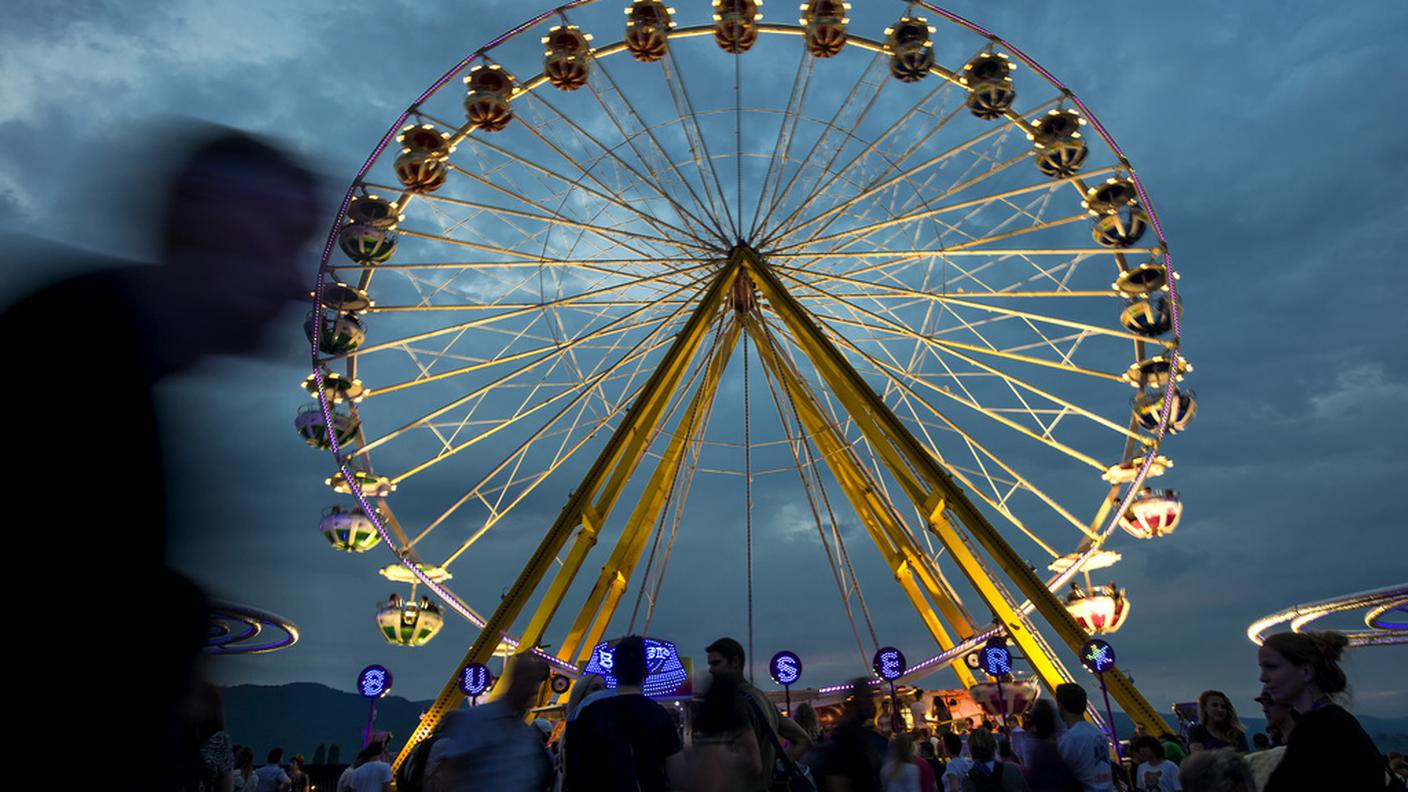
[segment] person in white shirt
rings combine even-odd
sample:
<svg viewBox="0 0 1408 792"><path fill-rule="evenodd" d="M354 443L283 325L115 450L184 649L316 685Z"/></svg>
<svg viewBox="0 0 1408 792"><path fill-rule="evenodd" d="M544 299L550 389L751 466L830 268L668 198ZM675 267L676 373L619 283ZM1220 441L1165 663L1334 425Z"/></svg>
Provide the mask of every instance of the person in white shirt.
<svg viewBox="0 0 1408 792"><path fill-rule="evenodd" d="M944 773L940 780L942 792L974 792L973 784L968 772L973 768L973 763L970 758L963 756L964 745L961 737L957 734L950 732L945 732L942 738L948 758Z"/></svg>
<svg viewBox="0 0 1408 792"><path fill-rule="evenodd" d="M257 786L257 792L288 792L291 788L291 780L280 764L283 754L283 748L275 748L269 752L267 764L257 769L254 775Z"/></svg>
<svg viewBox="0 0 1408 792"><path fill-rule="evenodd" d="M909 707L911 714L913 729L919 729L927 725L927 707L923 699L924 690L920 689L916 689L913 694L914 698Z"/></svg>
<svg viewBox="0 0 1408 792"><path fill-rule="evenodd" d="M369 758L354 770L349 780L349 786L352 792L390 792L393 775L390 765L384 759L384 746L378 742L368 746Z"/></svg>
<svg viewBox="0 0 1408 792"><path fill-rule="evenodd" d="M1147 735L1136 738L1131 744L1131 751L1135 760L1139 763L1136 769L1136 780L1138 792L1182 792L1182 787L1179 780L1179 767L1165 757L1162 744L1158 739Z"/></svg>
<svg viewBox="0 0 1408 792"><path fill-rule="evenodd" d="M1062 719L1069 728L1058 740L1058 752L1072 774L1081 784L1083 792L1114 792L1113 777L1109 744L1104 733L1084 718L1088 700L1087 694L1081 686L1071 683L1057 685L1055 696Z"/></svg>

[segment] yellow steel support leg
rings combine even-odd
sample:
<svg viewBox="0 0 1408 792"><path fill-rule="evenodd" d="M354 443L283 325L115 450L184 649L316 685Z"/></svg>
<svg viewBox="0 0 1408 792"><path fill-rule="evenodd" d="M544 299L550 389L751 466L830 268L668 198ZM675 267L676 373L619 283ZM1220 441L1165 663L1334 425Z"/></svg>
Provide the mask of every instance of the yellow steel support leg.
<svg viewBox="0 0 1408 792"><path fill-rule="evenodd" d="M820 457L830 469L917 612L942 650L947 651L956 645L934 612L934 607L921 590L919 583L965 640L976 632L970 618L940 584L936 568L931 568L932 560L920 550L889 502L879 495L874 482L863 465L825 417L811 392L787 360L779 354L755 319L748 317L745 326L759 353L763 366L779 381L813 442L817 445ZM972 673L962 662L953 662L951 666L965 688L976 683Z"/></svg>
<svg viewBox="0 0 1408 792"><path fill-rule="evenodd" d="M626 482L645 452L666 407L741 270L742 256L734 253L720 269L698 305L578 487L486 624L396 759L395 768L403 763L415 745L429 735L447 712L459 705L463 698L458 686L458 670L470 662L485 662L521 612L575 529L578 539L520 640L524 648L539 644L544 631Z"/></svg>
<svg viewBox="0 0 1408 792"><path fill-rule="evenodd" d="M1062 604L1018 555L930 453L891 412L753 250L740 248L744 269L773 309L779 314L810 361L839 398L868 441L913 502L930 518L930 530L938 537L1049 689L1066 680L1054 658L1047 655L1040 641L1028 631L1020 614L993 580L947 518L956 517L1072 651L1078 652L1088 637ZM1108 689L1126 713L1152 733L1167 728L1158 714L1118 669L1104 674Z"/></svg>
<svg viewBox="0 0 1408 792"><path fill-rule="evenodd" d="M667 501L670 487L686 457L689 443L702 427L702 417L717 391L718 383L739 338L741 326L732 320L725 330L693 396L673 434L607 562L603 565L600 575L558 651L559 658L568 662L580 662L599 641L607 626L650 537L651 531Z"/></svg>

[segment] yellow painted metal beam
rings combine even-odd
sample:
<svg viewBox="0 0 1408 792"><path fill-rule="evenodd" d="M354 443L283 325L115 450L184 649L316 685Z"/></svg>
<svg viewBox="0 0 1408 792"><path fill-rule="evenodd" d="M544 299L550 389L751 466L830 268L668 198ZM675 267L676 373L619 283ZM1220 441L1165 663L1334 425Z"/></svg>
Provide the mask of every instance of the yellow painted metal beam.
<svg viewBox="0 0 1408 792"><path fill-rule="evenodd" d="M951 593L932 561L919 547L888 500L882 496L864 466L826 418L815 398L790 363L776 349L755 319L750 316L744 320L746 329L755 343L762 363L782 387L812 441L816 443L820 457L829 468L919 615L942 651L950 650L956 644L933 611L936 604L947 621L966 639L976 632L971 619ZM966 665L956 662L950 665L965 688L976 682Z"/></svg>
<svg viewBox="0 0 1408 792"><path fill-rule="evenodd" d="M645 452L666 407L742 268L742 256L736 252L721 266L694 311L589 470L516 579L394 762L399 768L416 744L429 735L447 712L459 705L464 698L458 686L459 669L470 662L485 662L526 605L575 529L577 540L520 640L522 647L536 646L608 515L624 485Z"/></svg>
<svg viewBox="0 0 1408 792"><path fill-rule="evenodd" d="M567 662L580 662L600 640L648 542L651 531L668 499L670 487L686 457L689 443L702 427L702 417L716 394L719 381L738 340L742 328L736 321L729 321L691 399L607 562L603 565L600 575L558 651L559 658Z"/></svg>
<svg viewBox="0 0 1408 792"><path fill-rule="evenodd" d="M1088 637L1061 602L983 515L932 454L908 430L850 364L764 262L752 250L740 249L744 271L790 330L796 342L843 404L866 438L913 503L931 517L929 526L1002 624L1049 689L1067 680L1056 660L1046 652L1042 642L1028 630L1024 618L949 519L961 522L985 553L1032 603L1037 611L1071 650L1077 653ZM1151 732L1166 727L1158 714L1118 669L1105 674L1105 683L1124 711Z"/></svg>

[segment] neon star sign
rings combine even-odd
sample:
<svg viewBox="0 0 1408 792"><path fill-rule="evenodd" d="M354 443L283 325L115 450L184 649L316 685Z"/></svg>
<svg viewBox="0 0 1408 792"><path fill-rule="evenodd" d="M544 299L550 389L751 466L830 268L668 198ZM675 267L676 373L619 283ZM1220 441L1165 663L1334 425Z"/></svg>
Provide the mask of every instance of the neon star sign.
<svg viewBox="0 0 1408 792"><path fill-rule="evenodd" d="M1114 668L1116 659L1113 647L1106 641L1092 637L1082 646L1081 655L1081 661L1088 669L1097 674L1102 674Z"/></svg>

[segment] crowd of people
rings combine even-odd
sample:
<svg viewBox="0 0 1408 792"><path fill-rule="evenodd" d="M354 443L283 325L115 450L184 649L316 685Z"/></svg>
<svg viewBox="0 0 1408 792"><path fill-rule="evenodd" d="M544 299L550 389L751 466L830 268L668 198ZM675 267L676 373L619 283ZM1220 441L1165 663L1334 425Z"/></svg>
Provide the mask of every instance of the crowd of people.
<svg viewBox="0 0 1408 792"><path fill-rule="evenodd" d="M1087 693L1079 684L1060 684L1051 698L1039 698L1018 717L974 723L949 711L958 704L936 695L928 706L921 691L882 698L868 679L855 679L839 710L800 703L785 716L762 691L745 680L745 653L738 641L723 637L706 647L710 682L701 699L661 703L646 696L647 649L639 635L622 638L612 650L613 689L601 675L578 678L556 720L529 716L549 675L545 660L530 652L511 657L491 699L477 707L453 710L394 774L383 743L373 742L361 751L328 792L667 792L810 792L1285 792L1297 790L1406 790L1408 761L1396 754L1383 755L1342 701L1348 682L1338 660L1347 640L1338 633L1286 633L1270 636L1258 652L1266 732L1249 735L1229 697L1216 689L1198 696L1196 720L1180 733L1169 727L1153 735L1140 724L1127 744L1116 747L1103 729L1089 721ZM315 792L303 758L274 748L260 767L251 748L234 745L220 731L202 746L207 769L199 788L224 792Z"/></svg>
<svg viewBox="0 0 1408 792"><path fill-rule="evenodd" d="M1228 695L1212 689L1198 697L1198 719L1183 734L1138 732L1117 750L1105 731L1087 719L1088 697L1081 685L1064 684L1007 724L986 720L972 729L937 696L930 708L919 693L904 703L877 696L869 680L856 679L838 715L829 712L824 725L812 705L802 702L787 716L745 678L745 654L739 642L724 637L706 647L711 683L701 699L691 703L689 739L684 738L680 706L661 704L645 696L646 647L639 636L625 637L615 646L612 667L616 689L590 674L577 681L558 723L526 718L548 671L542 660L528 653L511 658L504 685L489 704L453 713L414 754L396 783L400 792L454 792L480 789L570 792L837 790L847 792L1176 792L1263 792L1401 789L1408 770L1401 756L1383 756L1353 715L1336 702L1348 686L1338 661L1346 639L1337 633L1286 633L1270 637L1258 653L1267 731L1249 738ZM376 769L376 777L391 782L389 770Z"/></svg>

